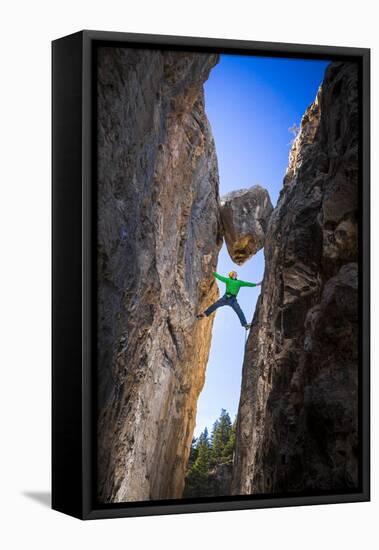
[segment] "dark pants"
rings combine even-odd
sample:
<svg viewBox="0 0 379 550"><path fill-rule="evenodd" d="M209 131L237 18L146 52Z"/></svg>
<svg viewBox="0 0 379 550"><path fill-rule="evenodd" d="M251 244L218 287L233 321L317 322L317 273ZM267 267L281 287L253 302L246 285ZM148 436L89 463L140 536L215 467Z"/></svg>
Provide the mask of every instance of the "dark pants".
<svg viewBox="0 0 379 550"><path fill-rule="evenodd" d="M238 316L242 326L246 326L247 322L243 312L239 305L236 297L232 296L228 297L226 294L218 300L205 310L205 315L208 316L212 313L218 308L227 305L233 308Z"/></svg>

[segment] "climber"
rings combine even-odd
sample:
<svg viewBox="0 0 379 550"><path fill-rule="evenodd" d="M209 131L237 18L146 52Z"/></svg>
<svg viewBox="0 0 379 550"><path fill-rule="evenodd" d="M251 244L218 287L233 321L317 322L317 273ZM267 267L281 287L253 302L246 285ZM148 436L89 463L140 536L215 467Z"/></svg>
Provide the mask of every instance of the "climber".
<svg viewBox="0 0 379 550"><path fill-rule="evenodd" d="M250 328L251 324L247 323L245 316L237 300L238 293L241 287L253 287L261 285L263 282L255 283L245 282L237 279L237 272L231 271L228 277L224 277L215 272L212 273L215 277L226 284L226 293L218 300L206 309L203 313L198 313L197 318L199 319L207 317L218 308L226 305L231 306L238 316L243 327L247 330Z"/></svg>

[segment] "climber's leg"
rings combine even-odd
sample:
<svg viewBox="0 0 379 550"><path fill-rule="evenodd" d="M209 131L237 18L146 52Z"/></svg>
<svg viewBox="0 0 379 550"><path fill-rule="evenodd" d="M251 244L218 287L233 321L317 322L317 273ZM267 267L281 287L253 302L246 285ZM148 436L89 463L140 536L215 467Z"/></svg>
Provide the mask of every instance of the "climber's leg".
<svg viewBox="0 0 379 550"><path fill-rule="evenodd" d="M204 311L205 316L207 316L207 317L211 314L218 308L223 306L226 305L227 301L225 295L218 300L210 306Z"/></svg>
<svg viewBox="0 0 379 550"><path fill-rule="evenodd" d="M247 324L247 322L244 314L236 298L235 298L231 300L230 301L229 305L231 306L238 316L242 326L245 327Z"/></svg>

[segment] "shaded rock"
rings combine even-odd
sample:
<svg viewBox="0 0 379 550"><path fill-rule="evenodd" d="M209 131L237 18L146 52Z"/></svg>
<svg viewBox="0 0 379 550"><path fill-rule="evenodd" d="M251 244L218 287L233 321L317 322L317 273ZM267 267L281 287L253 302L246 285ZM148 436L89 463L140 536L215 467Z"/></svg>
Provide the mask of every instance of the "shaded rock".
<svg viewBox="0 0 379 550"><path fill-rule="evenodd" d="M232 462L221 464L213 468L210 472L209 477L210 491L211 495L215 497L222 496L230 495L231 491L231 486L233 465Z"/></svg>
<svg viewBox="0 0 379 550"><path fill-rule="evenodd" d="M221 215L224 231L224 236L228 251L231 258L236 264L241 265L247 260L263 248L269 218L273 209L267 190L257 185L250 188L231 192L221 198Z"/></svg>
<svg viewBox="0 0 379 550"><path fill-rule="evenodd" d="M218 59L216 55L107 47L98 49L98 254L98 324L97 328L98 360L97 382L98 392L98 496L99 502L118 502L180 497L195 423L197 399L204 382L204 373L210 346L212 318L196 321L196 313L205 309L219 295L213 276L222 240L218 190L218 173L214 142L204 110L203 83Z"/></svg>
<svg viewBox="0 0 379 550"><path fill-rule="evenodd" d="M315 100L303 117L300 133L292 147L289 163L279 201L271 216L265 243L266 266L262 292L258 301L244 359L241 395L238 414L236 446L232 488L234 494L353 490L359 486L358 457L358 298L357 291L358 145L358 69L355 63L331 63Z"/></svg>

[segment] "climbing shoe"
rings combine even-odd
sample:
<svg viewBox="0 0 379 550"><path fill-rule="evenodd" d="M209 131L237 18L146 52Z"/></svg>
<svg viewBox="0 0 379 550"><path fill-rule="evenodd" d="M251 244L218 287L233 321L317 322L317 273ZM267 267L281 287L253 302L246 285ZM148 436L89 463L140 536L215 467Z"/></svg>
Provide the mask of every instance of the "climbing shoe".
<svg viewBox="0 0 379 550"><path fill-rule="evenodd" d="M197 317L195 318L200 319L205 317L205 314L204 313L200 313L195 316Z"/></svg>
<svg viewBox="0 0 379 550"><path fill-rule="evenodd" d="M249 324L244 325L244 327L247 331L248 330L251 328L251 324L247 323Z"/></svg>

